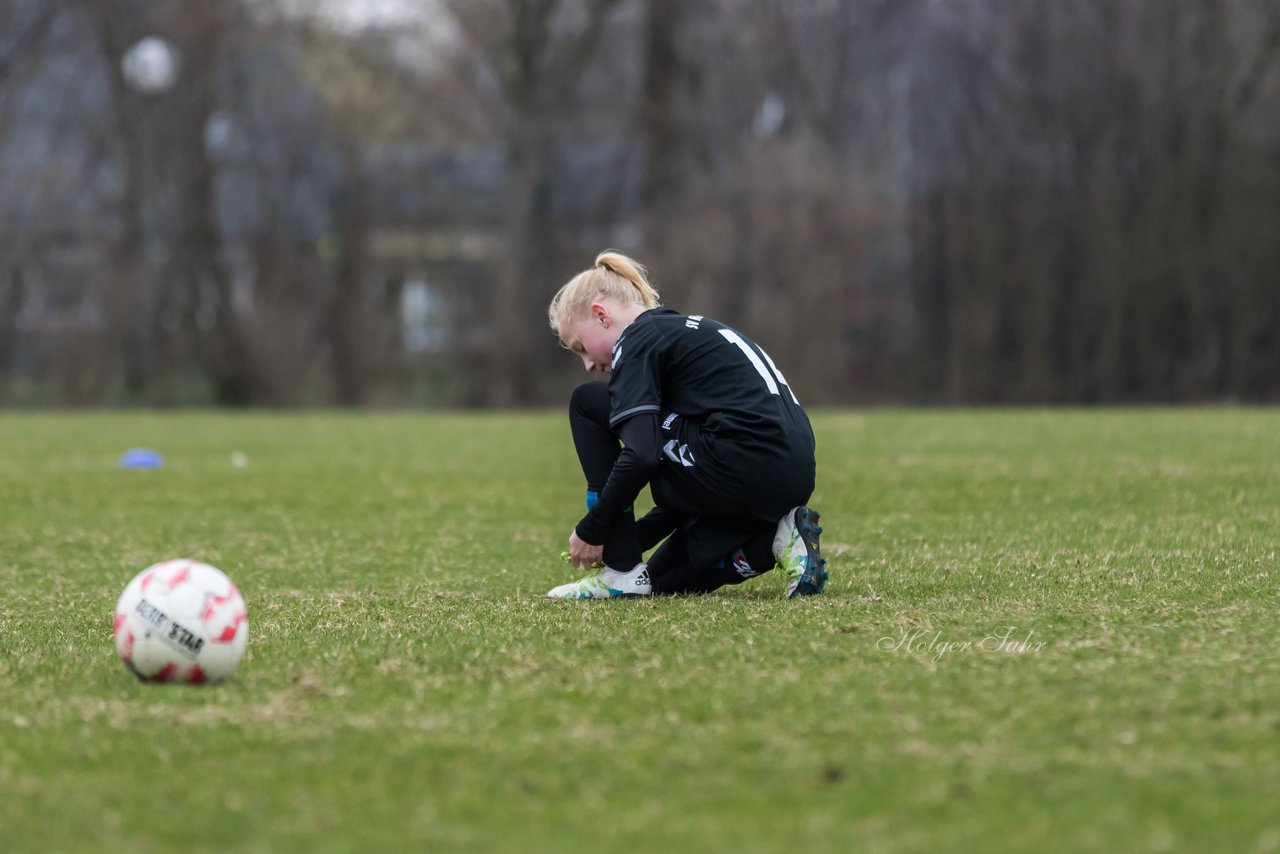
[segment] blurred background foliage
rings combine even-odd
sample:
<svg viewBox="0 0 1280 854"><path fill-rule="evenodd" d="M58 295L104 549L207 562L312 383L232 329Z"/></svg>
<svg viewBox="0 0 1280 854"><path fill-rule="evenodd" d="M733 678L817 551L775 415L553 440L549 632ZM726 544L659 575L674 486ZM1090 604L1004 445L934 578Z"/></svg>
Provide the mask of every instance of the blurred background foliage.
<svg viewBox="0 0 1280 854"><path fill-rule="evenodd" d="M607 246L646 261L668 305L740 325L774 354L807 404L1278 400L1280 395L1280 7L1270 0L528 0L6 0L0 7L0 405L527 406L563 399L578 363L560 353L544 318L551 293Z"/></svg>

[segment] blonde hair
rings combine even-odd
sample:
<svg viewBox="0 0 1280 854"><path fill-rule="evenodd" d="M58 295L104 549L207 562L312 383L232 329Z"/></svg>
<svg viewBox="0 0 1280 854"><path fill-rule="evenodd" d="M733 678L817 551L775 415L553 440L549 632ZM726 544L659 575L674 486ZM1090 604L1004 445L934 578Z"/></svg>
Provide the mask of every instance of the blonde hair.
<svg viewBox="0 0 1280 854"><path fill-rule="evenodd" d="M597 256L594 267L578 274L561 287L551 302L548 311L549 324L559 336L561 327L564 323L585 315L591 303L611 298L625 305L632 304L653 308L659 306L659 294L648 281L645 268L638 262L619 252L607 250Z"/></svg>

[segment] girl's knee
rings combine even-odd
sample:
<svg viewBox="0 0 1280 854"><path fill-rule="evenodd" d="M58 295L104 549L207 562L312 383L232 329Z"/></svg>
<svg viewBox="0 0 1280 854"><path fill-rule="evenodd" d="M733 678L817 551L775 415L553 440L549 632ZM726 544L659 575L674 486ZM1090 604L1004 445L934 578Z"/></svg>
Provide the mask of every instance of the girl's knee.
<svg viewBox="0 0 1280 854"><path fill-rule="evenodd" d="M607 423L610 405L607 383L602 381L593 381L578 386L572 393L570 399L570 412L585 415L597 420L602 412Z"/></svg>

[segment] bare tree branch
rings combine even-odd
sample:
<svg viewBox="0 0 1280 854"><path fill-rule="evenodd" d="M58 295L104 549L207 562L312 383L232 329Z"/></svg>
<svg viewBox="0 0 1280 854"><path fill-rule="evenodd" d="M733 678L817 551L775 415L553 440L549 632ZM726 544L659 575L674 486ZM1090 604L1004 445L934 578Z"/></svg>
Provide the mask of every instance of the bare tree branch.
<svg viewBox="0 0 1280 854"><path fill-rule="evenodd" d="M39 8L33 19L23 23L16 20L22 7L15 3L9 6L0 19L0 32L8 35L0 44L0 85L19 71L23 63L37 56L54 23L65 7L63 0L50 0Z"/></svg>
<svg viewBox="0 0 1280 854"><path fill-rule="evenodd" d="M1231 99L1234 111L1238 113L1244 111L1250 107L1257 96L1263 81L1280 55L1280 9L1270 4L1268 10L1270 15L1266 32L1260 41L1259 47L1242 78L1235 88L1235 92Z"/></svg>

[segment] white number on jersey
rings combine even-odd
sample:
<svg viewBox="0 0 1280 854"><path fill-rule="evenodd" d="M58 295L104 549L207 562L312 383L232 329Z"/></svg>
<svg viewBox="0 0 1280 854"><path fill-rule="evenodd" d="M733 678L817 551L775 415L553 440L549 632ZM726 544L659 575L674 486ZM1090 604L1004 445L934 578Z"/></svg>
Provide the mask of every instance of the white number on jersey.
<svg viewBox="0 0 1280 854"><path fill-rule="evenodd" d="M760 347L758 355L755 349L732 329L724 328L718 330L721 335L740 349L763 379L770 392L775 395L780 395L779 385L785 387L794 402L799 405L798 401L786 380L767 353Z"/></svg>

